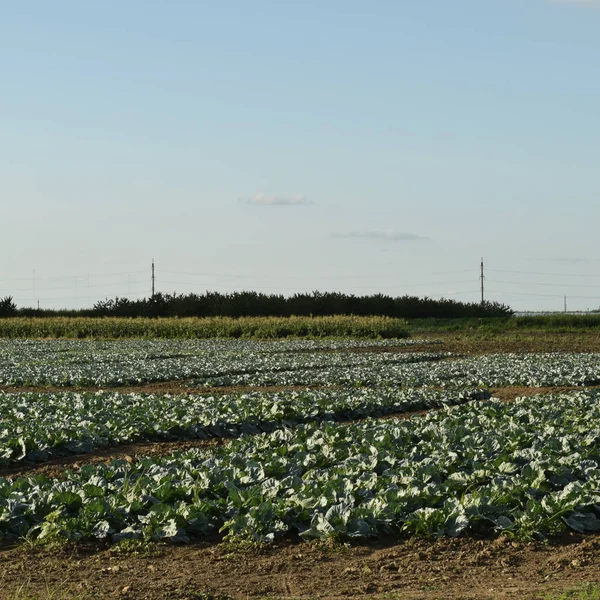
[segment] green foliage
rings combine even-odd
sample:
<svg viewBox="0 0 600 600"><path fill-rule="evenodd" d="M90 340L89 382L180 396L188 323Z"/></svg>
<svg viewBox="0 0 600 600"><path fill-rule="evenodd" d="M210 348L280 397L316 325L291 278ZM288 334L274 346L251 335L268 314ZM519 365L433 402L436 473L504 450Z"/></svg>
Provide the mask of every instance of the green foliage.
<svg viewBox="0 0 600 600"><path fill-rule="evenodd" d="M384 316L407 319L424 318L461 318L508 317L514 313L509 307L498 302L467 303L445 298L437 299L408 296L393 297L380 294L365 296L348 295L336 292L318 292L296 294L290 297L246 291L227 294L208 291L204 294L166 294L158 293L153 297L134 300L119 297L98 302L90 309L62 311L22 309L18 312L22 316L36 317L47 316L78 316L151 317L248 317L333 316L345 315L356 316Z"/></svg>
<svg viewBox="0 0 600 600"><path fill-rule="evenodd" d="M264 543L290 533L308 540L358 540L386 533L423 536L500 534L521 539L542 539L568 529L579 532L600 532L600 391L592 390L503 402L468 402L488 396L478 385L583 385L600 381L600 354L510 354L462 358L443 353L363 352L381 346L409 347L420 340L293 340L260 342L252 340L154 341L2 340L0 344L0 373L3 383L29 383L119 385L133 382L184 379L197 386L318 384L329 389L229 394L220 396L99 393L0 393L0 456L7 462L45 459L54 454L92 451L99 446L144 438L232 437L222 445L130 462L118 459L107 465L88 465L55 479L39 476L0 480L0 538L48 544L102 539L127 548L146 547L156 542L182 543L219 532L231 543ZM380 420L367 418L424 407L441 407L421 418ZM414 390L407 386L433 386Z"/></svg>
<svg viewBox="0 0 600 600"><path fill-rule="evenodd" d="M376 339L405 338L409 336L406 320L383 317L333 316L329 317L253 317L240 318L220 317L196 318L132 318L110 317L101 318L87 317L75 317L9 318L0 320L0 337L13 338L85 338L106 339L129 338L205 339L218 338L273 339L292 337L317 339L327 337Z"/></svg>
<svg viewBox="0 0 600 600"><path fill-rule="evenodd" d="M173 439L204 439L270 432L278 428L307 422L340 421L460 404L476 398L485 398L487 394L478 390L469 390L446 392L436 391L385 389L351 391L314 390L233 394L214 396L181 395L177 396L133 393L123 394L106 392L88 393L30 393L0 394L0 419L3 428L0 434L0 465L23 461L43 461L54 455L92 452L99 447L142 440ZM68 505L68 497L61 497L64 505Z"/></svg>
<svg viewBox="0 0 600 600"><path fill-rule="evenodd" d="M522 316L516 318L513 327L517 329L548 330L559 332L568 332L576 330L600 329L600 315L597 314L593 315L556 315L534 316Z"/></svg>
<svg viewBox="0 0 600 600"><path fill-rule="evenodd" d="M592 583L557 594L550 594L545 597L545 600L600 600L600 586L597 584L590 584Z"/></svg>
<svg viewBox="0 0 600 600"><path fill-rule="evenodd" d="M249 385L258 385L271 378L286 381L291 378L322 384L321 375L335 382L343 381L357 368L368 370L369 366L401 364L437 360L448 357L449 353L375 352L354 352L359 349L406 348L423 341L413 340L275 340L267 341L245 340L130 340L108 341L86 340L6 340L0 340L0 383L5 385L102 386L114 387L152 382L181 380L197 386L230 385L247 379ZM346 350L341 352L326 352L333 349Z"/></svg>
<svg viewBox="0 0 600 600"><path fill-rule="evenodd" d="M267 542L292 532L306 539L362 539L384 533L430 536L501 534L524 539L542 539L568 529L580 532L600 531L600 393L596 390L544 397L523 398L509 404L498 401L477 402L436 412L417 419L368 420L354 424L316 423L235 439L219 447L195 449L162 457L145 458L133 464L117 459L110 464L88 465L57 480L39 476L0 481L0 536L8 540L23 537L109 540L116 544L127 539L184 542L219 530L229 537Z"/></svg>
<svg viewBox="0 0 600 600"><path fill-rule="evenodd" d="M466 358L442 352L367 352L358 350L392 349L424 344L423 340L322 340L130 340L108 341L70 340L0 340L0 385L99 386L115 387L165 381L182 381L187 387L270 386L404 387L431 386L448 388L465 387L492 387L516 385L545 386L559 385L570 386L592 385L600 382L600 353L559 353L501 354Z"/></svg>
<svg viewBox="0 0 600 600"><path fill-rule="evenodd" d="M154 557L160 555L160 547L151 541L153 540L138 538L124 538L110 548L111 554L134 555L139 555L147 557Z"/></svg>
<svg viewBox="0 0 600 600"><path fill-rule="evenodd" d="M403 347L408 348L419 340L360 341L356 340L289 340L267 341L241 340L142 340L98 341L54 340L50 341L0 340L0 385L104 386L114 387L154 382L184 380L189 387L260 386L389 386L412 387L425 385L448 388L482 386L493 387L515 385L546 386L558 385L571 386L591 385L600 382L600 353L568 353L502 354L464 358L444 352L354 352L358 348ZM346 352L323 352L336 347Z"/></svg>
<svg viewBox="0 0 600 600"><path fill-rule="evenodd" d="M462 332L473 334L495 334L499 333L537 332L543 331L558 333L565 333L600 329L600 314L586 314L584 315L551 315L529 316L461 318L456 319L438 318L419 318L410 320L410 327L412 332L441 332L445 331Z"/></svg>
<svg viewBox="0 0 600 600"><path fill-rule="evenodd" d="M2 318L15 316L17 313L17 307L13 300L12 296L8 296L0 299L0 316Z"/></svg>

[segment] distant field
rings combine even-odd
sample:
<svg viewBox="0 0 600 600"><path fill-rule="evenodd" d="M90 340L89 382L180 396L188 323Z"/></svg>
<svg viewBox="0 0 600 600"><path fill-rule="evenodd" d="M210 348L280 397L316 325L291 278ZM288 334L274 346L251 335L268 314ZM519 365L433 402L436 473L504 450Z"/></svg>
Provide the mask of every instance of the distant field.
<svg viewBox="0 0 600 600"><path fill-rule="evenodd" d="M411 331L428 332L441 332L445 331L452 332L494 333L507 332L532 331L564 332L568 333L573 332L600 329L600 314L570 315L552 315L530 316L474 318L442 319L431 318L427 319L413 319L409 321Z"/></svg>

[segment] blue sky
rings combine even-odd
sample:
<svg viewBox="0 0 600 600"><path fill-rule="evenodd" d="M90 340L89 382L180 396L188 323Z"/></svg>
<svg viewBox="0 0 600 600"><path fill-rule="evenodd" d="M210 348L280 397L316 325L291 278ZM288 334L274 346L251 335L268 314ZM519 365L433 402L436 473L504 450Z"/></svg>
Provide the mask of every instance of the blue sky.
<svg viewBox="0 0 600 600"><path fill-rule="evenodd" d="M479 258L486 260L486 298L511 304L515 309L561 309L566 294L570 310L600 307L600 251L598 247L600 126L600 2L567 0L274 1L43 1L0 2L0 197L2 205L0 296L13 295L19 304L58 307L86 306L103 297L149 295L151 258L155 258L158 291L255 290L288 294L310 290L443 296L478 301Z"/></svg>

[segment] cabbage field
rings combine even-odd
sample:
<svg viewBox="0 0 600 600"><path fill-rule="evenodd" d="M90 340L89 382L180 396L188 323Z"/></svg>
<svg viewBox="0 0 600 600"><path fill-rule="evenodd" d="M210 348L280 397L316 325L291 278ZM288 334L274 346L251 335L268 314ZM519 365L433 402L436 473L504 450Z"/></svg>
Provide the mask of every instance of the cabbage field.
<svg viewBox="0 0 600 600"><path fill-rule="evenodd" d="M255 434L315 421L343 421L454 405L490 395L478 390L465 390L452 392L366 388L346 391L316 390L242 393L212 396L103 392L71 393L0 393L0 413L2 425L0 432L0 465L18 461L43 461L54 455L87 452L114 444L143 440L170 439L198 439L235 437L244 433Z"/></svg>
<svg viewBox="0 0 600 600"><path fill-rule="evenodd" d="M114 543L129 539L183 542L213 534L264 542L290 536L302 539L368 539L384 534L430 536L500 535L542 540L565 530L583 532L600 531L600 391L589 387L600 382L599 353L508 354L468 357L445 352L440 344L404 339L379 341L117 341L113 342L2 340L0 348L0 540L103 540ZM70 455L84 456L122 443L195 441L196 447L94 464L82 464L49 476L34 471L35 465ZM489 389L505 386L561 386L570 388L543 395L530 394L509 402L494 398ZM168 382L175 388L149 392L138 386Z"/></svg>
<svg viewBox="0 0 600 600"><path fill-rule="evenodd" d="M260 378L275 373L286 373L336 370L349 371L362 365L368 367L374 359L383 364L407 363L440 359L449 355L443 352L397 354L393 353L370 354L347 351L360 349L393 348L405 348L424 343L418 340L388 340L384 342L354 341L295 341L277 342L189 340L130 340L114 342L90 341L69 341L0 340L0 385L107 386L116 386L179 380L192 380L201 386L224 379L255 375L255 385L260 385Z"/></svg>

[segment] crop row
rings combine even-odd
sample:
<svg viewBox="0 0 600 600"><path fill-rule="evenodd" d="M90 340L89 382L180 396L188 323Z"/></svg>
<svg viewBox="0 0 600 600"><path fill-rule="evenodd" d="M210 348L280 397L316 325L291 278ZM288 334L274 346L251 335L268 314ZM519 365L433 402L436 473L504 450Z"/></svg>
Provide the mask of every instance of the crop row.
<svg viewBox="0 0 600 600"><path fill-rule="evenodd" d="M58 481L41 476L0 481L0 534L7 539L27 535L33 538L106 539L142 538L181 541L218 530L230 535L265 540L292 533L309 539L331 537L364 538L386 532L455 537L466 533L499 533L536 539L570 528L579 532L600 530L600 396L595 390L547 397L524 398L510 404L493 401L463 405L410 420L367 421L351 424L320 423L232 440L218 448L197 449L160 458L146 458L135 464L115 460L109 465L86 466Z"/></svg>
<svg viewBox="0 0 600 600"><path fill-rule="evenodd" d="M450 360L436 361L419 361L381 360L375 357L362 364L358 362L351 366L332 362L327 366L318 371L303 369L300 362L294 370L258 370L253 372L239 373L229 372L216 377L196 378L195 386L223 386L240 385L255 386L278 385L302 385L405 386L409 387L428 386L454 387L482 385L492 387L511 386L580 386L600 383L600 353L542 353L538 354L502 354L463 358L445 356Z"/></svg>
<svg viewBox="0 0 600 600"><path fill-rule="evenodd" d="M448 353L421 353L322 352L333 346L295 343L219 342L163 342L130 341L126 342L57 342L44 344L21 342L17 344L5 343L0 346L0 385L53 385L58 386L91 385L114 386L162 381L195 379L203 382L212 379L275 373L281 371L343 369L349 370L362 366L367 367L380 365L435 360L447 357ZM332 348L353 350L370 346L342 345L338 343Z"/></svg>
<svg viewBox="0 0 600 600"><path fill-rule="evenodd" d="M253 317L155 318L67 317L25 318L21 317L0 319L0 338L72 338L113 339L135 338L154 339L158 338L175 339L245 338L268 339L295 337L321 338L326 337L379 339L384 338L404 338L409 336L405 319L378 316L349 316L287 317Z"/></svg>
<svg viewBox="0 0 600 600"><path fill-rule="evenodd" d="M341 421L457 404L477 398L483 398L487 395L479 390L446 392L438 391L383 389L358 389L354 390L260 392L222 396L130 394L112 392L82 393L0 393L0 465L18 461L42 461L53 455L88 452L112 444L142 440L229 437L247 433L255 434L312 421Z"/></svg>
<svg viewBox="0 0 600 600"><path fill-rule="evenodd" d="M88 360L98 357L115 360L120 357L132 354L152 357L190 355L202 355L206 353L236 350L256 353L337 350L392 348L399 348L417 345L441 345L441 341L412 338L406 339L373 340L363 339L343 339L328 338L322 339L294 339L265 341L249 340L202 340L174 340L144 339L111 341L103 340L60 340L0 339L0 360L23 359L38 355L58 355Z"/></svg>
<svg viewBox="0 0 600 600"><path fill-rule="evenodd" d="M410 347L421 340L360 341L296 341L260 342L239 340L125 341L116 342L0 340L0 385L46 385L65 386L82 385L115 386L163 381L188 380L199 387L240 385L257 386L273 385L398 386L492 386L525 385L529 386L588 385L600 382L600 353L503 354L463 358L440 352L364 352L384 346Z"/></svg>

